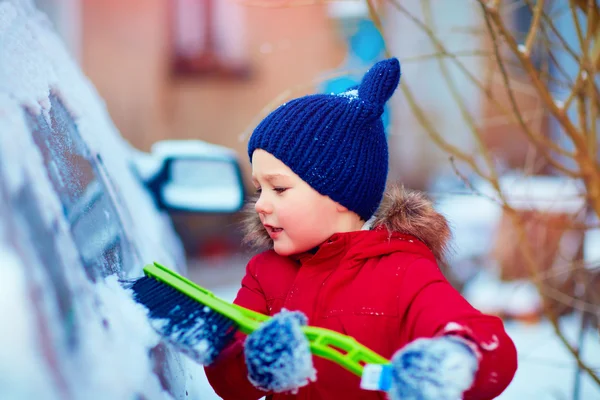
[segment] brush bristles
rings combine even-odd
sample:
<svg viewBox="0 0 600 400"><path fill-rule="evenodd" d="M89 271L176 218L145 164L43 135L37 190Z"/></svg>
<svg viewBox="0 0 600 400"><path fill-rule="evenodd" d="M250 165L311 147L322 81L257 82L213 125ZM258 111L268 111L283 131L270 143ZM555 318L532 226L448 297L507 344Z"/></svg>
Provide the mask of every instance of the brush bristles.
<svg viewBox="0 0 600 400"><path fill-rule="evenodd" d="M131 284L130 288L133 292L135 301L147 307L152 327L166 340L174 345L181 351L203 365L210 365L222 350L232 339L238 327L229 319L164 283L150 277L142 277Z"/></svg>

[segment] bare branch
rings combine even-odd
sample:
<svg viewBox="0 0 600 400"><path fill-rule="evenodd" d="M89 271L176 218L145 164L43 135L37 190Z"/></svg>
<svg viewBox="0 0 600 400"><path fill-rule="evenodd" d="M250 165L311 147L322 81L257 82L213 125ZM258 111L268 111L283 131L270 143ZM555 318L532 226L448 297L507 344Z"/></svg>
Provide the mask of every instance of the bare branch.
<svg viewBox="0 0 600 400"><path fill-rule="evenodd" d="M541 16L543 12L544 6L544 0L540 0L536 4L532 23L527 37L525 43L525 50L527 54L531 54L532 47L536 37L536 35L540 25Z"/></svg>
<svg viewBox="0 0 600 400"><path fill-rule="evenodd" d="M494 164L489 151L483 141L481 133L476 124L473 117L469 112L464 101L451 77L445 62L439 56L437 61L446 84L449 89L454 101L458 106L463 118L471 130L479 151L483 156L485 160L492 179L496 179L497 175ZM432 24L431 7L430 0L427 1L421 3L422 5L425 17L425 22L432 26L436 24ZM432 33L435 33L432 28Z"/></svg>
<svg viewBox="0 0 600 400"><path fill-rule="evenodd" d="M574 155L550 140L542 136L531 131L527 125L522 123L522 118L520 121L517 109L517 113L509 111L501 104L497 101L490 89L485 86L476 78L472 74L458 59L448 52L441 42L428 26L413 15L403 6L396 0L388 0L395 8L406 16L427 34L434 45L439 51L449 55L449 56L470 81L474 83L499 110L508 115L522 126L528 138L534 143L542 148L550 150L569 158L574 158ZM551 158L547 152L546 154Z"/></svg>
<svg viewBox="0 0 600 400"><path fill-rule="evenodd" d="M542 284L540 278L541 271L533 255L533 250L527 236L523 224L516 211L508 206L505 209L513 221L513 225L517 228L518 238L526 264L533 278L533 282L540 293L564 303L571 303L572 306L582 309L587 309L589 305L571 297L555 289ZM585 363L581 359L577 353L576 349L567 340L558 323L558 317L552 309L546 304L544 304L544 312L548 317L558 338L574 357L581 368L600 386L600 377Z"/></svg>
<svg viewBox="0 0 600 400"><path fill-rule="evenodd" d="M529 127L525 122L516 101L508 74L501 56L497 37L493 27L487 14L484 11L484 16L490 37L491 36L497 63L499 67L503 80L509 96L510 103L513 109L513 111L526 134L532 142L539 145L538 147L546 159L552 166L570 177L576 177L580 176L580 172L572 171L567 168L554 159L545 146L545 144L541 144L532 133ZM555 146L557 145L552 142Z"/></svg>
<svg viewBox="0 0 600 400"><path fill-rule="evenodd" d="M436 144L443 150L453 155L469 165L473 171L484 179L489 180L489 177L484 173L471 156L465 153L442 138L438 131L434 128L417 102L412 92L407 85L401 85L400 88L404 95L413 113L421 125ZM382 36L384 35L382 24L380 19L372 3L373 0L366 0L371 18ZM390 56L389 50L386 46L385 52L388 57Z"/></svg>
<svg viewBox="0 0 600 400"><path fill-rule="evenodd" d="M530 59L520 51L516 42L499 16L493 9L484 15L489 24L490 17L495 24L513 52L519 59L525 68L534 85L542 99L548 108L561 125L567 135L573 142L577 151L577 157L576 159L580 166L584 178L588 187L598 193L598 199L595 203L594 207L597 213L600 214L600 177L593 174L598 168L595 158L591 159L588 155L587 148L587 144L585 138L576 128L565 112L556 103L549 92L548 88L541 81L537 72ZM481 5L485 13L486 8L482 0L477 0Z"/></svg>
<svg viewBox="0 0 600 400"><path fill-rule="evenodd" d="M575 0L569 0L569 4L570 4L569 8L571 13L573 24L574 24L577 35L581 48L584 49L584 38L580 22L579 23L579 18L577 15L577 5Z"/></svg>

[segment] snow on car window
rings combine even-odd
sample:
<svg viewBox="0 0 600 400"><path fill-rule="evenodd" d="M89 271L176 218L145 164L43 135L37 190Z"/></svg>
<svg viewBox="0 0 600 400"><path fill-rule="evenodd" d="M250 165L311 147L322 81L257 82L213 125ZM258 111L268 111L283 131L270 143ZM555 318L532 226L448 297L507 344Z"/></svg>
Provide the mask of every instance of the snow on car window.
<svg viewBox="0 0 600 400"><path fill-rule="evenodd" d="M31 189L31 185L23 185L20 191L10 200L12 208L16 211L16 217L19 224L26 228L31 242L37 244L31 249L43 264L53 289L61 323L64 329L68 346L72 347L76 345L76 337L72 315L72 295L67 283L63 267L63 262L60 258L55 239L56 236L51 227L39 223L42 219L40 207Z"/></svg>
<svg viewBox="0 0 600 400"><path fill-rule="evenodd" d="M89 277L94 280L97 276L107 276L114 273L120 273L133 267L124 248L128 243L117 211L97 166L97 162L79 135L75 122L57 96L50 95L50 110L35 114L25 110L25 117L35 143L41 151L48 176L62 204L64 214L70 224L72 233Z"/></svg>

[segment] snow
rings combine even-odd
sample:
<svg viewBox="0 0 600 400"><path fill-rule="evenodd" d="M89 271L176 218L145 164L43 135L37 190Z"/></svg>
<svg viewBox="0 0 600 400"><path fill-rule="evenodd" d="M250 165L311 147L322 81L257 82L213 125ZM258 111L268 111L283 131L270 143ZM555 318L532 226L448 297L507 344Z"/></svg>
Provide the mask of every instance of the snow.
<svg viewBox="0 0 600 400"><path fill-rule="evenodd" d="M518 280L506 282L501 282L498 276L492 272L494 271L482 270L466 284L463 290L463 296L476 308L483 312L498 315L523 315L534 314L541 309L542 301L538 291L534 284L526 280Z"/></svg>
<svg viewBox="0 0 600 400"><path fill-rule="evenodd" d="M139 277L144 263L157 260L183 273L185 268L183 249L167 215L156 210L153 200L135 174L133 163L134 151L112 124L102 100L67 52L45 16L36 10L30 0L0 0L0 156L0 196L4 202L0 216L0 313L11 325L0 330L0 341L11 344L0 349L0 398L43 398L130 399L138 396L148 399L168 399L154 370L156 353L150 353L160 340L148 324L145 313L118 284L116 275L90 282L81 263L81 247L74 241L70 224L63 214L63 205L49 180L39 148L35 144L24 117L24 108L50 123L51 95L66 106L65 118L74 120L78 132L90 151L89 157L95 164L108 192L106 198L114 205L126 237L134 246L125 250L134 263L129 273ZM184 370L183 357L161 344L159 365L166 368L164 377L179 398L185 397L186 388L195 384L194 369ZM17 201L25 189L40 214L35 227L23 220L21 214L26 212ZM35 230L51 232L52 243L32 243L28 235ZM38 258L40 247L56 256L56 266ZM103 240L112 233L98 229L96 237ZM97 215L101 220L107 217L105 209ZM63 160L54 160L58 169Z"/></svg>
<svg viewBox="0 0 600 400"><path fill-rule="evenodd" d="M195 339L194 336L205 336L207 328L204 320L199 319L192 325L186 325L184 329L175 329L167 331L166 328L173 323L168 319L153 319L149 322L156 332L169 332L166 339L175 344L180 343L185 343L185 347L181 347L189 356L202 365L209 365L212 361L214 357L214 350L210 342L206 339ZM189 318L196 319L193 315Z"/></svg>
<svg viewBox="0 0 600 400"><path fill-rule="evenodd" d="M445 195L436 199L435 206L436 210L445 216L448 220L454 233L453 246L455 252L454 257L457 259L467 259L485 254L490 250L493 242L493 232L492 228L500 218L502 211L498 204L491 200L482 196L468 195Z"/></svg>
<svg viewBox="0 0 600 400"><path fill-rule="evenodd" d="M593 268L597 268L600 264L600 229L596 228L595 229L591 229L586 232L584 240L584 259L586 263L586 268L592 269ZM599 222L595 221L593 223L597 224Z"/></svg>
<svg viewBox="0 0 600 400"><path fill-rule="evenodd" d="M0 315L4 322L0 335L3 344L0 348L0 360L10 360L10 363L0 361L0 399L25 399L42 398L50 400L57 399L61 397L58 389L50 374L49 366L43 356L38 339L34 311L31 304L28 300L28 289L24 269L20 259L11 248L0 243L0 277Z"/></svg>
<svg viewBox="0 0 600 400"><path fill-rule="evenodd" d="M361 18L367 18L369 14L368 8L366 3L362 2L352 1L329 1L327 4L327 10L329 17L342 20L344 19Z"/></svg>
<svg viewBox="0 0 600 400"><path fill-rule="evenodd" d="M123 210L135 210L135 218L126 212L119 216L126 220L124 224L130 237L141 238L138 242L144 260L140 262L140 269L133 274L140 274L143 263L158 260L179 270L185 267L183 248L172 228L171 222L166 214L157 214L153 201L133 171L133 149L120 135L112 123L103 102L92 85L69 54L44 15L32 8L30 1L9 0L1 3L7 15L17 13L8 26L0 26L0 46L9 57L0 57L0 93L9 93L12 100L38 113L47 105L50 91L54 92L65 105L76 123L79 133L92 150L91 157L101 156L113 186L112 195L124 204Z"/></svg>
<svg viewBox="0 0 600 400"><path fill-rule="evenodd" d="M165 140L154 143L151 149L152 154L163 159L172 156L189 156L193 157L198 155L214 157L216 159L226 159L228 160L237 158L237 153L233 150L226 147L198 140Z"/></svg>
<svg viewBox="0 0 600 400"><path fill-rule="evenodd" d="M496 399L501 400L517 400L529 398L538 400L548 400L573 398L573 386L575 378L576 364L573 357L559 340L555 334L551 325L548 321L543 321L537 324L529 325L516 322L508 322L504 325L517 347L519 364L515 377L507 389ZM589 329L585 335L582 359L597 373L600 367L600 337L597 330ZM582 371L580 399L600 399L600 388ZM561 321L561 327L566 333L571 343L575 345L578 332L579 320L574 316L564 317Z"/></svg>
<svg viewBox="0 0 600 400"><path fill-rule="evenodd" d="M194 361L190 358L184 357L185 370L189 372L190 376L194 377L187 388L190 398L198 398L202 400L222 400L214 391L207 380L203 366ZM232 284L223 284L212 287L209 289L218 297L229 302L233 302L240 287L239 282ZM238 260L235 262L242 262Z"/></svg>
<svg viewBox="0 0 600 400"><path fill-rule="evenodd" d="M51 91L65 104L83 139L90 147L93 157L101 156L112 198L120 204L119 217L139 251L138 268L130 272L138 276L144 263L155 260L180 271L185 268L182 247L173 230L168 215L157 213L152 199L140 183L134 167L134 155L150 160L125 142L111 122L102 101L91 84L73 61L43 15L36 11L31 0L0 0L0 164L3 187L12 195L29 182L37 198L44 199L39 224L55 232L58 251L68 267L65 280L75 300L72 311L79 343L74 351L64 343L65 328L58 323L56 299L47 272L34 255L18 252L13 246L14 232L5 230L13 214L0 214L0 314L11 326L0 330L0 339L5 345L0 347L0 398L101 398L130 399L140 393L147 399L169 399L152 371L153 361L147 354L159 341L148 324L144 313L119 286L115 276L93 283L87 280L70 237L67 221L57 218L61 213L61 204L44 171L41 155L34 144L22 116L22 107L48 119ZM549 324L543 322L537 325L507 324L507 329L519 348L520 366L514 381L500 399L542 398L569 397L574 377L573 359L555 337ZM202 367L183 357L182 364L170 364L171 376L184 381L191 398L195 396L207 400L216 397L205 381ZM542 185L549 194L531 199L525 188L515 195L527 195L524 204L545 206L565 197L565 190L551 185ZM598 333L588 333L583 354L595 369L600 355ZM559 201L553 208L561 211L574 209L581 204L575 190L568 190L569 201ZM185 154L191 152L172 143L155 148L156 154ZM600 392L584 376L582 398L599 398ZM238 284L214 290L216 294L233 300ZM563 320L571 338L575 338L577 319ZM150 176L160 163L151 160L141 175ZM192 149L218 152L223 149L202 147ZM597 260L597 252L591 244L589 256ZM465 207L473 215L473 208Z"/></svg>
<svg viewBox="0 0 600 400"><path fill-rule="evenodd" d="M584 205L583 189L581 186L581 182L562 177L542 176L523 176L516 174L508 174L500 177L500 187L507 200L507 203L516 209L525 210L531 209L546 212L565 213L572 214L581 210ZM475 190L499 202L498 195L488 182L482 182L477 185Z"/></svg>
<svg viewBox="0 0 600 400"><path fill-rule="evenodd" d="M175 183L169 183L163 187L163 194L164 202L170 206L183 209L198 210L198 209L215 212L233 212L238 210L243 200L241 192L234 187L229 186L214 188L205 188L193 186L181 186Z"/></svg>
<svg viewBox="0 0 600 400"><path fill-rule="evenodd" d="M354 90L350 90L343 92L339 93L338 96L348 98L350 101L358 99L358 90L356 89L352 89Z"/></svg>
<svg viewBox="0 0 600 400"><path fill-rule="evenodd" d="M140 274L144 262L158 260L179 270L185 267L184 255L181 243L173 231L171 222L166 214L157 214L152 198L145 190L132 170L134 150L120 135L112 123L103 102L91 84L67 52L59 38L51 29L46 17L34 9L30 1L1 1L0 13L3 23L0 27L0 45L3 55L0 59L0 94L6 93L14 105L23 105L37 114L49 105L48 96L52 90L65 105L76 122L79 133L91 149L93 158L100 154L113 186L112 195L124 204L123 210L136 210L135 218L126 212L119 216L127 221L123 224L131 237L139 237L138 245L144 258L135 274Z"/></svg>
<svg viewBox="0 0 600 400"><path fill-rule="evenodd" d="M152 373L153 366L147 352L159 343L159 337L149 325L145 309L131 300L130 296L119 284L117 276L113 275L95 285L94 290L96 297L96 313L90 310L86 323L81 325L82 335L87 339L82 342L83 347L79 352L79 358L75 366L79 372L85 369L85 374L77 373L76 398L101 399L107 398L118 399L129 399L132 393L146 393L156 398L170 399L169 395L163 392L156 376ZM92 315L99 315L104 316L93 321ZM162 395L157 397L158 392Z"/></svg>
<svg viewBox="0 0 600 400"><path fill-rule="evenodd" d="M95 284L86 279L83 269L71 253L63 254L64 260L79 268L71 271L71 275L66 277L69 289L77 299L70 310L70 319L72 326L65 326L59 317L54 289L45 269L34 256L22 257L9 244L9 235L18 240L20 235L18 231L5 230L10 225L0 225L0 275L0 315L11 322L0 329L0 340L11 345L0 347L0 398L45 398L128 399L135 393L143 394L147 399L170 399L170 395L164 392L153 370L153 362L148 356L150 349L158 343L158 337L149 326L144 309L137 305L120 286L115 275ZM63 232L57 232L58 240L63 238ZM67 251L68 244L64 242L63 250Z"/></svg>

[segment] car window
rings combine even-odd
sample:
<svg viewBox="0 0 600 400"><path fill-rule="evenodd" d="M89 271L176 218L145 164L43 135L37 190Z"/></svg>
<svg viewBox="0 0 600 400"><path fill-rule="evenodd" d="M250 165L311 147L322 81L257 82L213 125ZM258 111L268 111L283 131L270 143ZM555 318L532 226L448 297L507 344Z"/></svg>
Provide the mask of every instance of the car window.
<svg viewBox="0 0 600 400"><path fill-rule="evenodd" d="M42 264L50 281L45 286L51 290L54 294L61 324L64 330L66 342L70 348L74 348L77 339L73 308L73 297L65 276L65 267L56 242L56 235L52 227L42 223L43 219L41 209L30 182L26 182L10 199L10 208L16 212L12 215L17 222L17 226L24 228L25 233L28 237L28 242L34 244L30 250Z"/></svg>
<svg viewBox="0 0 600 400"><path fill-rule="evenodd" d="M100 276L105 276L115 273L121 274L130 270L134 262L133 249L127 237L115 204L108 191L107 184L99 170L99 164L79 134L77 126L71 115L57 96L50 95L50 112L35 115L25 110L26 120L35 142L42 154L47 173L63 207L63 212L68 222L87 274L93 280Z"/></svg>

